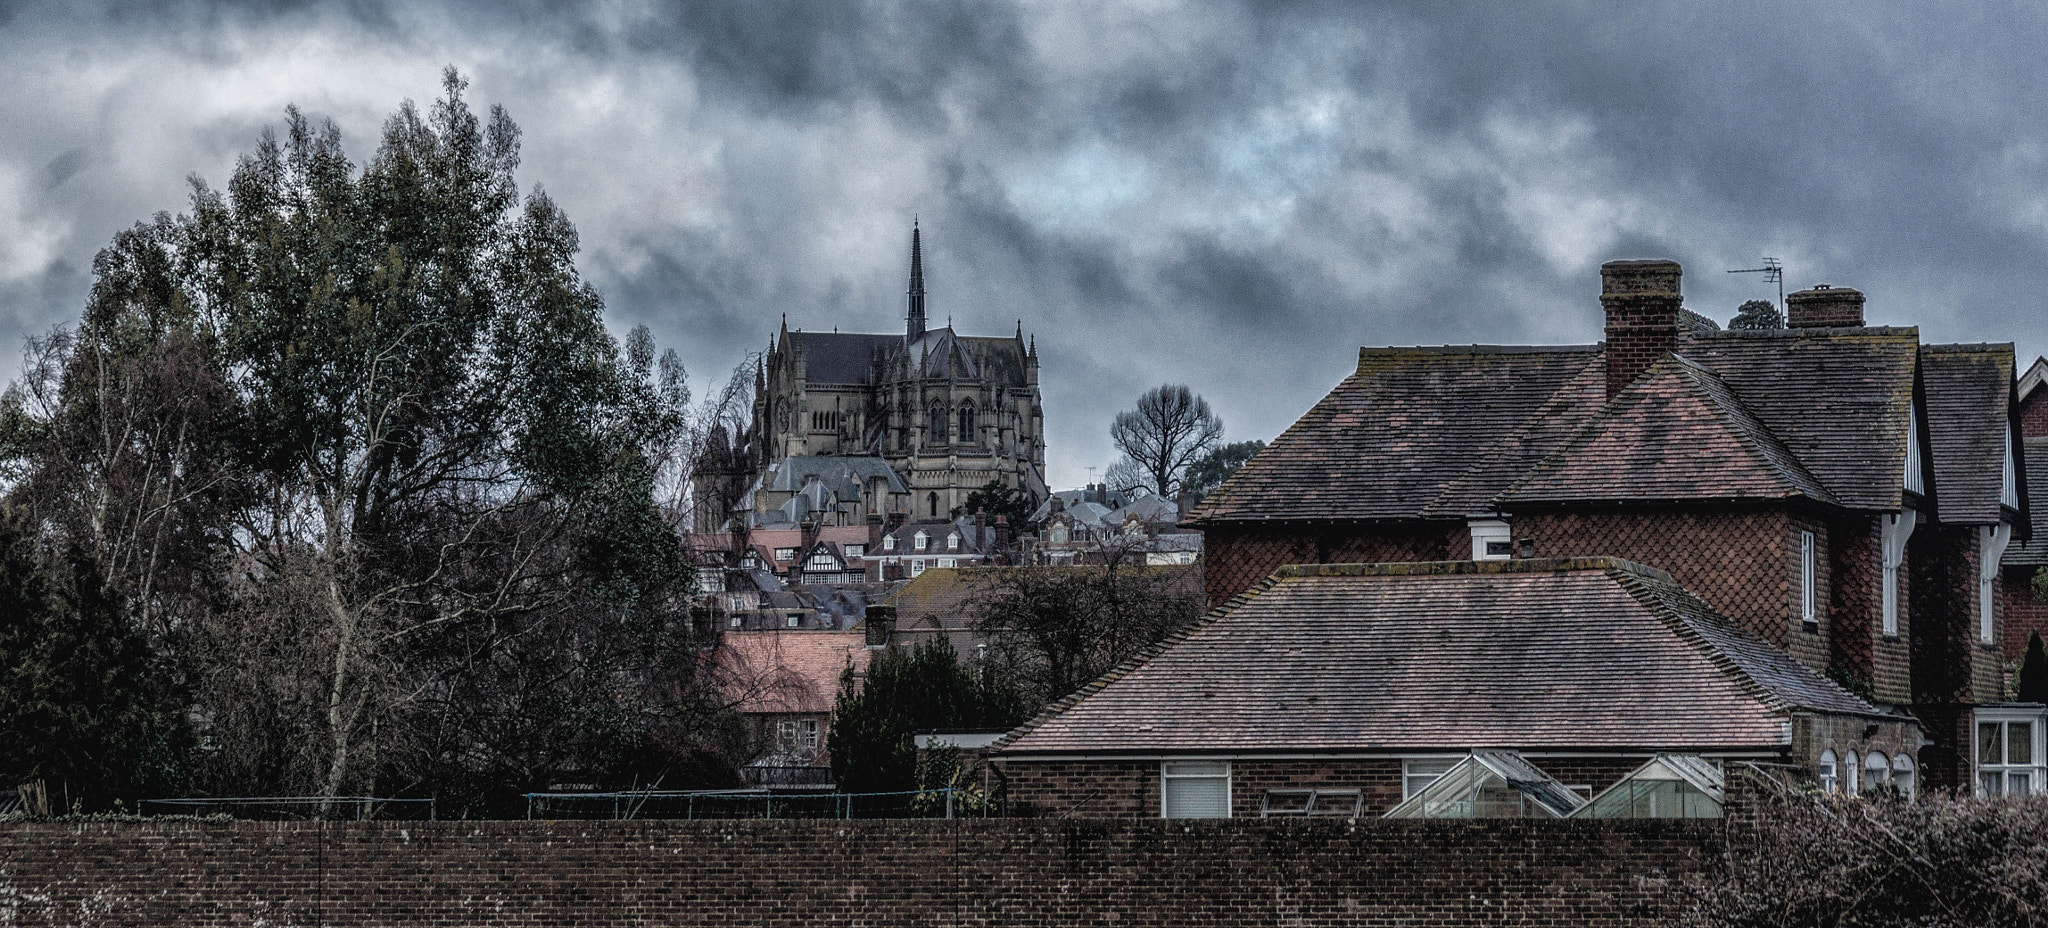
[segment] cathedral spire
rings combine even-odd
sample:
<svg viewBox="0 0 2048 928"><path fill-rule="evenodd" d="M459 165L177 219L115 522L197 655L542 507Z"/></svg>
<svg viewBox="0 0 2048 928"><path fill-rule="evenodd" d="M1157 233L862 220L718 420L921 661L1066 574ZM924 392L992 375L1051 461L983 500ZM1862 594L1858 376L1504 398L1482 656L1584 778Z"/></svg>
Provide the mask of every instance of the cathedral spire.
<svg viewBox="0 0 2048 928"><path fill-rule="evenodd" d="M908 298L908 339L913 341L921 337L925 330L925 294L922 269L920 233L914 218Z"/></svg>

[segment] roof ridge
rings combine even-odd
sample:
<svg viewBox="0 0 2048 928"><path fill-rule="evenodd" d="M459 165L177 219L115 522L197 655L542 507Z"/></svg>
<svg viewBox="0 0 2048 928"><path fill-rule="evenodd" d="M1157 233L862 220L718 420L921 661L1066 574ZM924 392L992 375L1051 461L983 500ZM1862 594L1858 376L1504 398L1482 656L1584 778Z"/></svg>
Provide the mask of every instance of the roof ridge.
<svg viewBox="0 0 2048 928"><path fill-rule="evenodd" d="M1468 480L1505 456L1510 445L1520 447L1534 431L1554 417L1562 415L1573 405L1580 379L1587 378L1604 359L1604 354L1595 352L1584 367L1570 377L1562 379L1557 388L1509 433L1488 446L1455 478L1445 482L1436 497L1420 511L1429 514L1457 494Z"/></svg>
<svg viewBox="0 0 2048 928"><path fill-rule="evenodd" d="M986 750L991 754L997 753L1154 658L1184 641L1199 631L1209 627L1285 579L1284 570L1270 575L1258 583L1211 610L1201 618L1119 663L1097 678L1051 704L989 745Z"/></svg>
<svg viewBox="0 0 2048 928"><path fill-rule="evenodd" d="M1885 711L1847 690L1830 678L1811 669L1753 633L1733 623L1698 596L1668 576L1661 578L1632 572L1617 571L1609 573L1617 583L1689 644L1700 650L1714 666L1742 686L1775 712L1822 708L1799 705L1766 684L1733 656L1710 641L1696 622L1711 623L1718 632L1747 640L1763 651L1806 673L1837 695L1865 709L1872 716L1888 716ZM1674 606L1672 599L1682 599L1689 607L1690 617Z"/></svg>
<svg viewBox="0 0 2048 928"><path fill-rule="evenodd" d="M1697 393L1709 404L1717 418L1729 426L1739 440L1794 492L1811 497L1818 491L1818 501L1835 502L1834 494L1810 471L1798 457L1741 398L1720 374L1700 362L1675 353L1670 356L1694 384ZM1811 490L1798 485L1802 480ZM1746 421L1730 421L1737 416Z"/></svg>
<svg viewBox="0 0 2048 928"><path fill-rule="evenodd" d="M1649 585L1653 578L1631 572L1616 570L1609 573L1617 584L1684 641L1704 657L1724 676L1730 678L1773 712L1788 712L1792 707L1783 697L1764 685L1732 658L1714 645L1689 621ZM1674 582L1669 585L1684 595L1691 595ZM1702 600L1698 602L1709 614L1716 615ZM1730 624L1727 629L1740 632Z"/></svg>

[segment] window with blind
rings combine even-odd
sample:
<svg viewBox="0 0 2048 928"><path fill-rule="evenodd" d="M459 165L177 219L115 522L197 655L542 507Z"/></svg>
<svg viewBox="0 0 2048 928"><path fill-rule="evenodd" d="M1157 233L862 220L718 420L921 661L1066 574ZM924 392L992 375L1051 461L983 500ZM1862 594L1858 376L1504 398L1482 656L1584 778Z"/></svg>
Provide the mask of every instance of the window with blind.
<svg viewBox="0 0 2048 928"><path fill-rule="evenodd" d="M1162 818L1230 818L1230 767L1226 761L1169 761L1162 764Z"/></svg>

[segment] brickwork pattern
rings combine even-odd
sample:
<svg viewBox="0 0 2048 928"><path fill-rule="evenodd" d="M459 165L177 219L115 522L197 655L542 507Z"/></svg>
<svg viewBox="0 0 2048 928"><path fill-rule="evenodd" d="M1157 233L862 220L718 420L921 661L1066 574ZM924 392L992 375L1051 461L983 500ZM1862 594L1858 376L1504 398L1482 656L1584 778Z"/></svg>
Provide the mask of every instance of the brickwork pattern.
<svg viewBox="0 0 2048 928"><path fill-rule="evenodd" d="M1915 651L1912 669L1917 703L1996 703L2004 699L2003 656L1998 647L1982 645L1977 604L1977 532L1973 526L1921 526L1908 545L1914 617L1918 620L1919 647ZM1994 641L1998 625L1994 598Z"/></svg>
<svg viewBox="0 0 2048 928"><path fill-rule="evenodd" d="M1265 579L1281 567L1298 564L1410 562L1469 559L1469 535L1463 523L1408 523L1410 524L1315 526L1303 525L1265 526L1219 523L1205 529L1204 577L1209 608L1213 609Z"/></svg>
<svg viewBox="0 0 2048 928"><path fill-rule="evenodd" d="M1404 822L1082 821L1000 819L952 821L541 822L0 824L0 914L16 926L429 925L923 926L977 924L1028 926L1446 925L1609 926L1660 924L1683 909L1682 879L1705 868L1726 847L1722 822L1709 820Z"/></svg>
<svg viewBox="0 0 2048 928"><path fill-rule="evenodd" d="M2004 569L1998 583L2002 624L2002 648L2005 659L2009 661L2020 661L2024 656L2029 635L2038 631L2048 640L2048 601L2043 601L2034 594L2030 583L2036 569L2032 567L2009 567Z"/></svg>
<svg viewBox="0 0 2048 928"><path fill-rule="evenodd" d="M2019 415L2020 429L2022 437L2027 438L2048 437L2048 389L2038 389L2020 406Z"/></svg>
<svg viewBox="0 0 2048 928"><path fill-rule="evenodd" d="M1531 539L1537 557L1616 556L1668 571L1677 582L1741 627L1798 657L1803 656L1787 645L1800 623L1797 609L1796 550L1787 552L1790 523L1784 512L1772 510L1705 509L1667 510L1636 509L1625 512L1525 514L1513 521L1514 537Z"/></svg>

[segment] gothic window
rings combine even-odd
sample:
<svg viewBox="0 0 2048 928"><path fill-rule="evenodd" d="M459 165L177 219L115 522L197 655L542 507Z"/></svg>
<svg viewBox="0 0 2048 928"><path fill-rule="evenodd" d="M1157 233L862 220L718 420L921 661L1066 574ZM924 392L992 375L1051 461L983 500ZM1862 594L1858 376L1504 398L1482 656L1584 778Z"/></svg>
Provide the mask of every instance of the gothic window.
<svg viewBox="0 0 2048 928"><path fill-rule="evenodd" d="M970 400L961 404L958 415L958 434L962 442L970 442L974 440L976 429L975 409Z"/></svg>
<svg viewBox="0 0 2048 928"><path fill-rule="evenodd" d="M948 430L949 418L947 408L942 403L934 403L929 409L926 440L932 443L943 443L948 441Z"/></svg>
<svg viewBox="0 0 2048 928"><path fill-rule="evenodd" d="M934 492L929 494L928 499L929 511L931 518L936 518L938 515L939 502L937 494Z"/></svg>
<svg viewBox="0 0 2048 928"><path fill-rule="evenodd" d="M776 430L786 432L791 428L791 410L787 400L777 401L776 408Z"/></svg>

